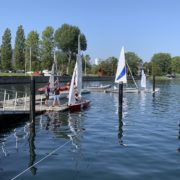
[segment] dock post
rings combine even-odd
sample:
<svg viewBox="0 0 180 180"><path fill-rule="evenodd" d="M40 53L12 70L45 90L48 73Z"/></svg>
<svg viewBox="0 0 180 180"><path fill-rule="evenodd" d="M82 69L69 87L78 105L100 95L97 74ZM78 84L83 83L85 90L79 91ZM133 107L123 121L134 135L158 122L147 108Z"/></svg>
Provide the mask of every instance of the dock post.
<svg viewBox="0 0 180 180"><path fill-rule="evenodd" d="M119 85L119 102L118 106L120 106L118 108L119 118L123 119L122 118L123 104L123 82L120 82Z"/></svg>
<svg viewBox="0 0 180 180"><path fill-rule="evenodd" d="M153 75L153 93L155 93L155 75Z"/></svg>
<svg viewBox="0 0 180 180"><path fill-rule="evenodd" d="M30 120L33 124L35 121L35 80L33 76L31 76L30 85Z"/></svg>

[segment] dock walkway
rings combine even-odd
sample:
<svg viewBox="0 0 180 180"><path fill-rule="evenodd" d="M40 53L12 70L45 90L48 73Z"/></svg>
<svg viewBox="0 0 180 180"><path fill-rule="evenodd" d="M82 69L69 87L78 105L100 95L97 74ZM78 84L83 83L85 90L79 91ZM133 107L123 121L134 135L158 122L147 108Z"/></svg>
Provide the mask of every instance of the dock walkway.
<svg viewBox="0 0 180 180"><path fill-rule="evenodd" d="M18 97L18 94L14 95L15 98L10 98L10 95L9 95L6 90L4 93L3 100L1 98L0 103L0 116L7 115L21 115L30 114L30 97L26 95L25 95L22 97ZM36 98L35 107L35 113L38 114L48 111L54 111L58 112L68 110L68 107L66 103L63 104L59 107L54 107L45 105L45 95L43 94L41 95L36 95L35 100Z"/></svg>

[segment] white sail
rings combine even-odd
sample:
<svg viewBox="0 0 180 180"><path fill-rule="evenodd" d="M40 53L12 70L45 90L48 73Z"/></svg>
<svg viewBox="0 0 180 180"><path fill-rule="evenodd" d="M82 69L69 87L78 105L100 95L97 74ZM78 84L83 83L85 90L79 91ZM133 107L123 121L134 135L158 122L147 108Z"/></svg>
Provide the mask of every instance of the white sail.
<svg viewBox="0 0 180 180"><path fill-rule="evenodd" d="M115 80L115 83L121 83L119 82L127 83L126 69L125 60L124 47L122 47L118 63L117 68Z"/></svg>
<svg viewBox="0 0 180 180"><path fill-rule="evenodd" d="M68 105L70 105L75 104L75 100L74 89L74 85L77 71L77 62L76 62L73 73L70 86L69 93Z"/></svg>
<svg viewBox="0 0 180 180"><path fill-rule="evenodd" d="M141 75L141 88L146 88L146 76L143 69L142 68Z"/></svg>
<svg viewBox="0 0 180 180"><path fill-rule="evenodd" d="M78 48L77 61L76 59L77 64L77 68L76 71L77 69L76 78L76 84L79 96L81 96L82 82L82 62L81 55L80 40L80 34L78 37Z"/></svg>

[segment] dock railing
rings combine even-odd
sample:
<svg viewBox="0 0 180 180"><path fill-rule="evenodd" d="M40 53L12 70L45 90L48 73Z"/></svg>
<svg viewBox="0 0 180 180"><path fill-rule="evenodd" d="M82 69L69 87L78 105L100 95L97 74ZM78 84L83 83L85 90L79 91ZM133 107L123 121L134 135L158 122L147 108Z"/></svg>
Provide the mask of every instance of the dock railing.
<svg viewBox="0 0 180 180"><path fill-rule="evenodd" d="M26 93L28 92L16 91L4 89L0 89L0 111L14 111L18 110L25 111L29 111L30 109L30 94ZM38 104L38 106L36 106L36 109L41 111L42 110L43 102L44 104L43 98L44 100L44 94L40 94L42 95L36 95L36 101Z"/></svg>

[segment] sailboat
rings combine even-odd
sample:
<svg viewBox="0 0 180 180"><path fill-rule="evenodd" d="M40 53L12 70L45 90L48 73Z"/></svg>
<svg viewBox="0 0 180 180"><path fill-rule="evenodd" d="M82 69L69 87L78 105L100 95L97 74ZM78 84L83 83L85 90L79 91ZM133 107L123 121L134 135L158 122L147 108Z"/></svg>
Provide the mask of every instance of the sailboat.
<svg viewBox="0 0 180 180"><path fill-rule="evenodd" d="M134 88L125 87L123 88L123 92L128 93L138 93L139 91L139 89L136 83L129 66L127 63L126 61L125 63L125 58L124 47L122 47L120 54L120 56L118 62L116 74L115 78L115 82L116 84L122 82L125 84L127 84L127 79L126 66L127 64L127 68L128 67L134 83L136 87ZM104 92L118 93L118 89L115 85L113 89L109 89Z"/></svg>
<svg viewBox="0 0 180 180"><path fill-rule="evenodd" d="M81 57L80 40L80 35L78 38L78 53L76 58L76 62L73 73L71 81L69 93L68 106L71 112L72 111L79 111L83 108L87 108L89 106L90 102L90 101L83 98L82 98L81 94L82 86L82 61ZM75 91L78 92L79 99L80 100L76 101L75 96Z"/></svg>
<svg viewBox="0 0 180 180"><path fill-rule="evenodd" d="M58 87L59 87L60 91L60 96L58 97L63 98L67 97L67 96L69 92L69 87L67 86L60 86L58 77L57 76L57 61L55 55L55 51L54 54L54 61L52 65L51 71L50 73L49 82L48 82L50 90L49 99L53 99L54 97L54 92L53 94L55 86ZM41 92L45 92L47 87L45 86L46 87L39 88L38 91Z"/></svg>
<svg viewBox="0 0 180 180"><path fill-rule="evenodd" d="M145 89L144 90L146 89L146 76L143 69L142 68L141 75L141 89Z"/></svg>
<svg viewBox="0 0 180 180"><path fill-rule="evenodd" d="M160 89L159 88L155 88L154 92L153 89L147 89L146 84L146 76L143 69L142 68L141 75L141 89L140 90L147 93L154 93L159 91Z"/></svg>

